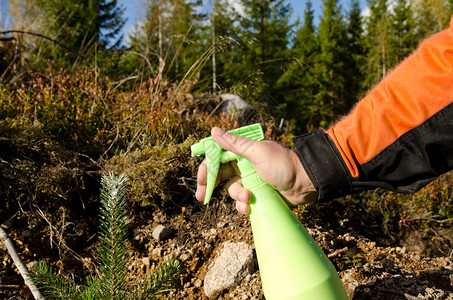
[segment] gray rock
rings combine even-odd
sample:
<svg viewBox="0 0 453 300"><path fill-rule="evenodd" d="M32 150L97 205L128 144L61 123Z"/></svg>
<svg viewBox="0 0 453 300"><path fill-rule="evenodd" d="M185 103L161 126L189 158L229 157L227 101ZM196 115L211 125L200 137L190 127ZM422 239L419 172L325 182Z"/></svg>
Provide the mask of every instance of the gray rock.
<svg viewBox="0 0 453 300"><path fill-rule="evenodd" d="M229 115L231 115L238 119L245 118L250 112L251 108L247 103L247 102L240 97L240 96L232 94L221 94L220 97L221 101L220 110L221 111Z"/></svg>
<svg viewBox="0 0 453 300"><path fill-rule="evenodd" d="M244 242L236 243L230 241L223 243L223 250L219 256L214 260L204 278L204 292L209 298L214 297L222 291L239 283L248 275L252 274L256 268L256 259L251 246Z"/></svg>
<svg viewBox="0 0 453 300"><path fill-rule="evenodd" d="M152 234L152 237L155 239L160 241L165 239L167 238L171 235L172 231L171 229L163 225L159 224L160 225L157 225Z"/></svg>

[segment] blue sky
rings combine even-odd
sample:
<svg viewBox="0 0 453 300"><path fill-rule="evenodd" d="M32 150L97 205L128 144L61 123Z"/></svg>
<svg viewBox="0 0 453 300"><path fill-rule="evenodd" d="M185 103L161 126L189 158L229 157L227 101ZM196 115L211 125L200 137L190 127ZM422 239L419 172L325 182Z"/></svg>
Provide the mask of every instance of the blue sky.
<svg viewBox="0 0 453 300"><path fill-rule="evenodd" d="M126 8L125 15L127 21L123 29L124 35L125 33L124 39L127 40L127 33L130 32L136 22L139 22L144 16L146 9L144 6L144 0L119 0L117 1ZM301 20L302 20L307 0L286 0L286 2L290 3L293 8L293 20L295 21L299 15ZM318 23L319 17L318 17L322 12L322 0L312 0L313 7L315 15L315 23ZM351 6L351 0L340 0L339 2L341 6L343 11L348 11ZM366 9L367 1L365 0L361 0L359 2L362 10ZM204 9L209 9L212 0L202 0L206 8Z"/></svg>
<svg viewBox="0 0 453 300"><path fill-rule="evenodd" d="M298 15L302 20L307 0L287 0L286 2L290 3L292 6L294 11L293 12L295 19ZM322 2L323 1L320 0L316 1L312 1L313 7L315 14L315 16L320 16L318 15L322 13ZM339 2L341 6L343 11L349 11L349 10L351 6L351 0L340 0ZM367 2L366 0L360 0L359 2L362 10L366 8ZM316 20L319 17L315 17Z"/></svg>

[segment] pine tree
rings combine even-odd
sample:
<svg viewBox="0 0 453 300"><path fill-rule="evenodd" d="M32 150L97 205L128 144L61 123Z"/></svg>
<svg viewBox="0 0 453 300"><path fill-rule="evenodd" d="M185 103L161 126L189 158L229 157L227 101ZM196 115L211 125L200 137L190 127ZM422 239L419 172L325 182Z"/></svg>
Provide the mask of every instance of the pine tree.
<svg viewBox="0 0 453 300"><path fill-rule="evenodd" d="M13 30L19 30L30 31L37 28L41 28L41 24L45 21L39 16L41 15L40 10L38 3L39 0L7 0L8 4L8 14L13 21L11 25Z"/></svg>
<svg viewBox="0 0 453 300"><path fill-rule="evenodd" d="M299 133L308 131L316 118L315 114L316 110L312 106L314 97L317 93L318 89L313 73L313 69L316 63L316 58L319 50L314 23L314 12L312 8L312 1L306 1L304 13L303 25L297 30L293 45L289 53L291 61L285 72L278 80L277 85L284 99L286 106L285 112L286 118L291 120L292 125L291 131L296 131Z"/></svg>
<svg viewBox="0 0 453 300"><path fill-rule="evenodd" d="M415 25L410 6L410 2L407 0L396 0L393 12L390 17L390 29L391 35L389 59L389 65L392 67L396 65L413 51L417 45L414 30Z"/></svg>
<svg viewBox="0 0 453 300"><path fill-rule="evenodd" d="M363 75L363 67L366 61L366 57L363 45L363 39L364 35L363 30L363 23L360 6L358 0L351 0L351 2L349 13L347 17L346 37L346 51L347 55L345 57L346 62L345 71L346 72L345 83L346 88L345 91L345 97L346 105L345 110L349 110L362 95L364 91L362 89Z"/></svg>
<svg viewBox="0 0 453 300"><path fill-rule="evenodd" d="M256 86L259 92L257 99L261 104L270 104L275 110L280 103L273 95L273 89L274 85L282 74L284 70L284 66L287 61L287 48L292 27L289 23L289 18L292 12L290 5L281 0L242 0L246 16L241 19L241 26L243 31L248 33L241 40L247 74L255 74Z"/></svg>
<svg viewBox="0 0 453 300"><path fill-rule="evenodd" d="M368 62L366 66L366 73L364 85L367 90L382 79L386 74L389 69L390 65L388 58L389 52L390 35L389 14L387 8L387 0L369 0L370 15L368 18L366 25L366 35L364 43L368 58Z"/></svg>
<svg viewBox="0 0 453 300"><path fill-rule="evenodd" d="M319 124L323 127L327 126L334 120L335 116L343 112L347 109L347 104L344 97L346 88L345 83L346 69L345 58L348 54L346 51L346 33L345 24L343 23L339 5L337 0L323 0L324 10L320 22L318 38L319 39L320 51L316 72L316 76L319 86L319 91L315 98L319 120Z"/></svg>
<svg viewBox="0 0 453 300"><path fill-rule="evenodd" d="M75 52L87 56L91 55L92 51L90 51L95 45L99 45L98 50L103 50L109 47L118 45L121 40L119 33L124 23L122 16L123 14L123 8L119 7L116 0L80 0L76 1L68 0L33 0L29 1L17 0L9 0L10 7L12 6L17 7L12 10L14 17L14 28L25 30L44 35L59 42ZM50 59L57 63L66 63L75 61L77 57L68 52L68 50L56 44L40 38L29 38L29 42L36 43L34 55L37 59ZM34 19L41 20L37 23L29 22Z"/></svg>
<svg viewBox="0 0 453 300"><path fill-rule="evenodd" d="M157 267L155 272L148 277L137 287L132 286L127 273L128 269L129 257L126 252L127 248L126 201L126 189L127 177L123 175L117 176L110 174L103 176L102 181L100 218L99 243L97 247L99 258L99 273L95 276L88 277L84 285L78 285L71 279L55 274L50 266L43 261L39 262L35 270L30 274L32 279L49 299L66 299L70 300L77 299L115 299L119 300L126 299L151 299L155 296L166 292L173 286L175 281L181 274L183 270L181 265L178 261L171 258Z"/></svg>

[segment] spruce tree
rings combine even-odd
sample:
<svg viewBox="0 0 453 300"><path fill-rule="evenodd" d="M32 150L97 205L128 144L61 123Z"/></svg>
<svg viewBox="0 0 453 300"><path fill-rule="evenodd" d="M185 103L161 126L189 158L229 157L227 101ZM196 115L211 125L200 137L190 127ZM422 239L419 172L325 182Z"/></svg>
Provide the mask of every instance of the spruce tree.
<svg viewBox="0 0 453 300"><path fill-rule="evenodd" d="M318 112L320 126L325 127L334 120L335 116L343 112L347 109L347 105L345 97L346 83L345 79L346 71L345 58L348 54L346 50L346 32L345 25L342 20L341 9L337 0L323 0L324 10L320 21L318 38L319 40L320 50L316 72L316 76L319 86L319 91L315 98Z"/></svg>
<svg viewBox="0 0 453 300"><path fill-rule="evenodd" d="M96 46L98 50L106 50L119 45L122 37L119 35L124 23L123 17L124 9L118 5L117 0L80 0L76 1L66 0L35 0L36 9L42 21L39 28L33 28L32 31L37 31L55 40L76 52L82 55L89 57L95 51L90 51ZM75 61L78 57L73 55L63 48L46 40L38 39L37 41L38 45L36 55L39 59L50 59L58 63L70 63Z"/></svg>
<svg viewBox="0 0 453 300"><path fill-rule="evenodd" d="M117 0L98 0L96 7L97 7L97 11L95 24L95 31L102 50L103 49L113 49L118 47L122 43L122 38L121 31L125 23L125 19L123 17L125 9L124 7L119 5Z"/></svg>
<svg viewBox="0 0 453 300"><path fill-rule="evenodd" d="M346 43L345 70L346 74L345 81L345 99L346 103L345 110L349 110L354 104L363 94L362 84L363 80L363 69L366 59L366 55L364 50L363 41L364 34L363 31L363 23L359 1L357 0L351 0L350 5L350 9L347 17L346 34Z"/></svg>
<svg viewBox="0 0 453 300"><path fill-rule="evenodd" d="M366 27L366 35L364 42L368 55L368 59L366 67L366 74L364 83L365 89L368 89L380 81L383 76L385 76L390 67L389 58L388 60L389 53L390 33L389 14L387 9L388 5L387 0L369 0L368 2L370 10L370 15L367 20Z"/></svg>
<svg viewBox="0 0 453 300"><path fill-rule="evenodd" d="M396 0L393 12L390 17L390 31L391 35L389 57L389 65L392 67L396 65L413 51L417 44L414 31L415 25L414 20L410 6L410 2L407 0Z"/></svg>
<svg viewBox="0 0 453 300"><path fill-rule="evenodd" d="M200 58L205 61L211 60L215 50L216 72L216 90L225 90L236 89L241 80L243 80L244 71L241 67L243 63L241 56L241 48L239 42L241 32L238 25L240 16L229 0L214 0L214 7L215 14L214 23L214 32L215 34L213 46L212 25L212 10L209 19L209 26L200 27L199 40L203 46L204 52ZM205 91L213 89L212 85L213 79L213 67L212 63L205 63L201 72L199 82L195 88Z"/></svg>
<svg viewBox="0 0 453 300"><path fill-rule="evenodd" d="M306 132L311 128L316 117L316 110L313 106L313 100L318 91L313 72L316 62L316 58L319 50L314 21L314 13L311 0L308 0L304 12L303 25L297 30L293 45L289 53L290 61L285 72L278 80L277 85L281 93L286 105L285 113L287 119L291 120L291 131L299 133Z"/></svg>
<svg viewBox="0 0 453 300"><path fill-rule="evenodd" d="M217 84L220 89L236 89L244 79L244 70L240 67L243 63L240 42L241 29L235 24L239 23L240 16L228 0L215 0L215 11L216 13L214 26L215 30L215 45L217 61ZM202 74L211 74L212 70L211 66L207 65L207 71L202 72Z"/></svg>
<svg viewBox="0 0 453 300"><path fill-rule="evenodd" d="M247 33L241 40L246 69L245 71L254 76L255 84L259 94L254 96L260 103L270 105L275 113L280 102L274 94L274 85L282 74L284 70L284 66L287 61L288 44L292 26L288 21L292 12L291 6L283 0L242 0L246 15L241 20L242 31Z"/></svg>

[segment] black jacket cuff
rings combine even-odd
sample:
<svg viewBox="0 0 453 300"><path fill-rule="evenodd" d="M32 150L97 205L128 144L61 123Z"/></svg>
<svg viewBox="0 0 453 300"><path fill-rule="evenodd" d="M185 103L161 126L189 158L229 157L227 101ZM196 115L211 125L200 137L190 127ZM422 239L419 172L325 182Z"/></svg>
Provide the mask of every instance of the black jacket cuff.
<svg viewBox="0 0 453 300"><path fill-rule="evenodd" d="M309 177L319 194L319 201L328 201L351 193L351 184L352 178L342 158L335 145L328 135L323 130L318 130L311 133L295 137L293 140L295 147L295 152L298 156Z"/></svg>

